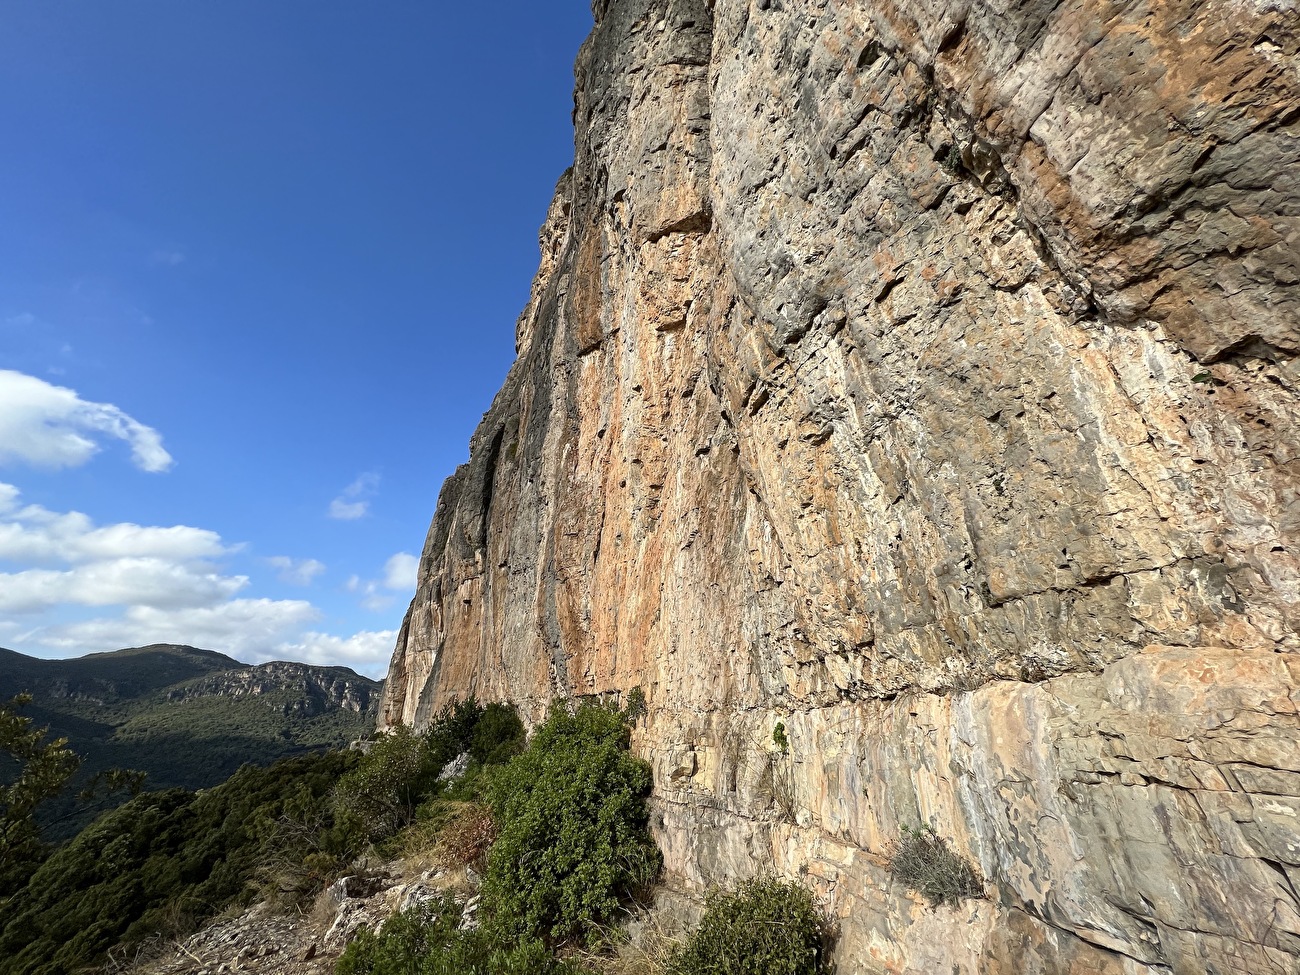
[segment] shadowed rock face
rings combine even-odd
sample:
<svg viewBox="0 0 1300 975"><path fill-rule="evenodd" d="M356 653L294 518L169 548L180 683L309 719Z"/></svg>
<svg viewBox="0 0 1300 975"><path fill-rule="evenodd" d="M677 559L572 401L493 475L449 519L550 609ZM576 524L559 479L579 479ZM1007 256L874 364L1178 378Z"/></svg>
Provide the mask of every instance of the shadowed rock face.
<svg viewBox="0 0 1300 975"><path fill-rule="evenodd" d="M1294 0L1026 3L931 0L617 0L596 4L597 26L577 60L575 167L561 179L541 240L542 264L516 334L520 357L471 443L471 460L444 485L386 687L382 723L421 722L451 697L512 698L538 714L552 696L645 692L650 709L633 740L656 767L657 830L669 871L700 885L769 869L808 877L840 920L843 971L919 973L1293 973L1300 950L1300 258L1300 12ZM903 826L929 821L985 874L989 899L933 910L890 878L886 859ZM785 723L789 752L771 746L776 721Z"/></svg>

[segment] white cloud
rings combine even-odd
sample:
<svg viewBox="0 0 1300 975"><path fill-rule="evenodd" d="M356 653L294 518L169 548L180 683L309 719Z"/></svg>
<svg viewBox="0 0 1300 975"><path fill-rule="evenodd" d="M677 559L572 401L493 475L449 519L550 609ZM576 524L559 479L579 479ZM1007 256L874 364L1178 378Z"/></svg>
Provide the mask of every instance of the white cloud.
<svg viewBox="0 0 1300 975"><path fill-rule="evenodd" d="M322 665L344 665L373 677L383 677L396 644L397 630L361 632L345 638L315 632L306 632L295 641L281 644L270 654L257 654L257 660L292 659Z"/></svg>
<svg viewBox="0 0 1300 975"><path fill-rule="evenodd" d="M348 580L346 584L347 591L360 595L359 603L361 607L369 611L376 612L384 611L392 606L395 601L394 597L380 591L380 583L373 580L364 580L359 576L354 574Z"/></svg>
<svg viewBox="0 0 1300 975"><path fill-rule="evenodd" d="M365 631L342 637L303 628L319 621L321 613L309 602L293 600L239 599L210 608L163 610L132 606L119 617L93 619L20 632L14 625L0 622L0 637L16 646L37 645L48 651L80 653L159 643L191 645L224 653L255 664L273 660L294 660L325 666L345 666L377 679L383 677L397 640L397 630Z"/></svg>
<svg viewBox="0 0 1300 975"><path fill-rule="evenodd" d="M221 651L242 660L295 659L350 667L380 677L396 640L395 630L369 631L340 636L320 631L321 610L308 601L251 597L252 579L222 567L243 546L226 544L217 533L187 526L98 525L80 512L57 512L24 503L18 488L0 481L0 645L57 656L157 643L187 644ZM415 557L400 552L386 561L382 580L354 583L372 609L386 608L394 601L388 586L409 583ZM279 556L261 560L288 580L308 585L326 570L320 561Z"/></svg>
<svg viewBox="0 0 1300 975"><path fill-rule="evenodd" d="M369 499L377 492L380 480L379 474L366 472L362 474L342 491L339 496L332 500L328 512L330 518L338 520L358 520L369 513Z"/></svg>
<svg viewBox="0 0 1300 975"><path fill-rule="evenodd" d="M418 557L401 551L388 559L385 565L385 573L383 582L386 588L398 591L413 591L416 586L419 563Z"/></svg>
<svg viewBox="0 0 1300 975"><path fill-rule="evenodd" d="M171 267L175 267L183 263L186 259L186 255L181 251L174 249L159 249L152 253L150 259L153 264Z"/></svg>
<svg viewBox="0 0 1300 975"><path fill-rule="evenodd" d="M281 581L294 585L309 586L315 579L326 571L326 565L314 559L296 560L286 556L276 556L265 560L273 567L279 569L278 576Z"/></svg>
<svg viewBox="0 0 1300 975"><path fill-rule="evenodd" d="M32 569L15 573L0 573L0 612L19 614L39 613L60 605L87 606L127 605L157 609L209 606L232 597L249 584L247 576L225 576L197 567L154 558L105 560L65 571Z"/></svg>
<svg viewBox="0 0 1300 975"><path fill-rule="evenodd" d="M150 558L185 561L215 559L230 554L235 548L223 545L220 536L213 532L188 526L146 527L125 522L97 528L88 516L79 512L56 513L35 505L18 508L18 489L6 484L0 484L0 561L34 563L40 565L59 563L78 563L117 558Z"/></svg>
<svg viewBox="0 0 1300 975"><path fill-rule="evenodd" d="M419 559L409 553L401 552L390 557L385 564L382 579L368 580L352 574L345 585L347 590L360 596L359 602L362 608L375 612L389 609L396 601L395 593L411 593L415 590Z"/></svg>
<svg viewBox="0 0 1300 975"><path fill-rule="evenodd" d="M173 459L163 447L161 435L155 430L138 422L114 405L82 400L75 391L12 370L0 370L0 463L23 463L39 467L55 469L82 465L100 450L99 440L105 437L123 440L131 446L134 464L146 472L163 472L172 465Z"/></svg>
<svg viewBox="0 0 1300 975"><path fill-rule="evenodd" d="M38 320L36 316L29 312L23 312L5 319L5 324L16 327L29 327L38 324Z"/></svg>
<svg viewBox="0 0 1300 975"><path fill-rule="evenodd" d="M320 612L309 602L296 600L238 599L208 607L169 609L141 606L130 606L120 617L102 618L45 627L25 633L21 639L55 650L72 650L84 652L158 643L186 644L219 651L244 659L251 659L295 638L296 632L319 619Z"/></svg>
<svg viewBox="0 0 1300 975"><path fill-rule="evenodd" d="M357 520L369 513L369 501L346 502L338 498L332 500L329 509L329 517L338 520Z"/></svg>
<svg viewBox="0 0 1300 975"><path fill-rule="evenodd" d="M247 576L219 574L210 561L236 552L236 547L226 546L216 533L186 526L150 527L123 523L97 527L88 516L79 512L57 513L38 505L22 505L17 487L0 482L0 563L18 567L18 571L0 572L0 612L15 614L40 613L58 606L137 606L164 609L212 605L229 599L248 586Z"/></svg>

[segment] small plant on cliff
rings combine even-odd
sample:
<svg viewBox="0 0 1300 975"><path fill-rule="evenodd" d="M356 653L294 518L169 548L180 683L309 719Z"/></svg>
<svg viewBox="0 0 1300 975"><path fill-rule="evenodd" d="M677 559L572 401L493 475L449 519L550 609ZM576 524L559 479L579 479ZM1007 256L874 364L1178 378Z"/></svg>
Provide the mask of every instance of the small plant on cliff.
<svg viewBox="0 0 1300 975"><path fill-rule="evenodd" d="M715 892L710 895L699 927L667 964L668 975L815 975L829 971L827 956L828 928L809 891L801 886L769 877L746 882L732 892Z"/></svg>
<svg viewBox="0 0 1300 975"><path fill-rule="evenodd" d="M789 749L789 740L786 733L786 729L783 722L778 721L775 726L772 733L773 743L781 752L787 752Z"/></svg>
<svg viewBox="0 0 1300 975"><path fill-rule="evenodd" d="M982 897L984 893L982 880L972 865L952 849L928 823L917 826L903 828L903 837L890 860L890 870L908 887L921 893L934 905L947 903L956 905L961 899Z"/></svg>
<svg viewBox="0 0 1300 975"><path fill-rule="evenodd" d="M631 724L635 724L639 719L647 714L647 705L644 692L639 685L629 690L623 712L624 719Z"/></svg>
<svg viewBox="0 0 1300 975"><path fill-rule="evenodd" d="M653 880L662 862L648 832L645 800L653 783L649 766L628 754L629 730L618 711L587 702L571 712L564 702L556 702L524 752L493 777L487 794L500 835L489 854L483 896L492 927L510 941L540 939L550 944L583 940L592 929L615 920L622 902Z"/></svg>

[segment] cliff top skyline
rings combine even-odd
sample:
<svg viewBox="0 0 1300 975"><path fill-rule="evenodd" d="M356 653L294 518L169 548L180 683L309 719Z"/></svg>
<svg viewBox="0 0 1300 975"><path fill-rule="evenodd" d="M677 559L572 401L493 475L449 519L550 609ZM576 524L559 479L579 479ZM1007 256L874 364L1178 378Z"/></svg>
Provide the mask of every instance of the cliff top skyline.
<svg viewBox="0 0 1300 975"><path fill-rule="evenodd" d="M466 457L466 441L513 359L514 323L537 265L537 235L556 178L571 161L572 58L592 22L587 3L503 5L489 23L474 11L407 3L386 6L382 17L354 4L180 6L149 1L109 9L87 0L53 7L14 5L0 40L0 119L10 146L0 163L0 260L0 644L39 656L65 656L154 642L191 643L254 661L289 657L381 675L414 583L415 563L440 482Z"/></svg>

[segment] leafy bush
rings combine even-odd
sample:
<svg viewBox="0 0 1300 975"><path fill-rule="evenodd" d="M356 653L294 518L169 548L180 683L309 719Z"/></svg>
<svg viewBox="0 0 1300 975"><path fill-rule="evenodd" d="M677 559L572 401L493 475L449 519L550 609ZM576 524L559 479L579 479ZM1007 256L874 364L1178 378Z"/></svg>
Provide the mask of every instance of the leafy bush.
<svg viewBox="0 0 1300 975"><path fill-rule="evenodd" d="M364 928L340 957L336 970L339 975L576 975L584 970L575 965L556 960L541 942L535 940L512 944L504 943L487 930L460 931L461 908L448 893L440 899L392 916L377 935Z"/></svg>
<svg viewBox="0 0 1300 975"><path fill-rule="evenodd" d="M648 833L645 800L653 783L649 766L627 754L629 731L618 712L587 702L571 712L563 702L557 702L525 751L493 778L487 793L500 833L490 852L484 888L485 905L499 931L512 939L538 939L551 944L582 938L593 926L612 922L621 902L653 879L662 861Z"/></svg>
<svg viewBox="0 0 1300 975"><path fill-rule="evenodd" d="M341 779L334 791L333 804L336 817L352 819L368 840L378 840L391 836L412 820L419 802L434 791L443 763L429 746L428 737L415 734L409 727L401 725L373 744L356 768Z"/></svg>
<svg viewBox="0 0 1300 975"><path fill-rule="evenodd" d="M625 721L633 724L648 713L648 707L643 689L639 686L634 686L628 693L623 713Z"/></svg>
<svg viewBox="0 0 1300 975"><path fill-rule="evenodd" d="M412 975L429 955L439 953L457 937L461 911L451 894L444 894L442 898L392 915L377 934L363 927L338 960L336 968L338 975Z"/></svg>
<svg viewBox="0 0 1300 975"><path fill-rule="evenodd" d="M964 898L983 897L983 880L969 863L949 847L930 825L923 824L916 827L904 827L902 840L891 858L890 869L908 887L921 893L934 905L945 903L955 904Z"/></svg>
<svg viewBox="0 0 1300 975"><path fill-rule="evenodd" d="M356 770L340 781L334 795L336 817L353 819L368 840L376 842L389 838L412 822L421 803L442 791L439 777L446 765L463 754L469 754L471 772L507 761L521 750L525 737L522 723L512 705L492 703L483 708L472 698L447 704L422 735L405 726L398 726L374 742ZM472 773L467 786L456 791L461 798L474 798L479 777Z"/></svg>
<svg viewBox="0 0 1300 975"><path fill-rule="evenodd" d="M787 752L789 749L789 741L786 732L785 724L779 720L774 727L772 736L774 745L782 752Z"/></svg>
<svg viewBox="0 0 1300 975"><path fill-rule="evenodd" d="M669 975L816 975L828 971L825 926L809 892L801 886L771 878L760 878L741 885L734 893L715 892L709 896L701 925L667 964Z"/></svg>
<svg viewBox="0 0 1300 975"><path fill-rule="evenodd" d="M483 765L503 764L523 751L526 739L525 729L514 707L507 704L491 703L484 709L474 730L469 749L472 760Z"/></svg>
<svg viewBox="0 0 1300 975"><path fill-rule="evenodd" d="M334 881L365 845L366 838L356 819L345 812L337 813L333 802L323 801L314 783L302 782L287 793L278 817L271 819L264 811L258 833L264 836L263 855L256 872L257 895L278 908L300 907ZM360 756L349 752L349 759L354 765Z"/></svg>
<svg viewBox="0 0 1300 975"><path fill-rule="evenodd" d="M441 770L445 765L470 749L476 731L485 713L485 709L471 696L464 701L450 701L434 719L424 734L431 760Z"/></svg>
<svg viewBox="0 0 1300 975"><path fill-rule="evenodd" d="M46 852L36 821L37 808L59 793L81 763L79 757L67 748L66 737L45 741L47 729L32 729L32 718L18 713L31 702L31 696L24 694L0 704L0 754L5 762L0 767L0 902L22 886L29 874L43 858Z"/></svg>

